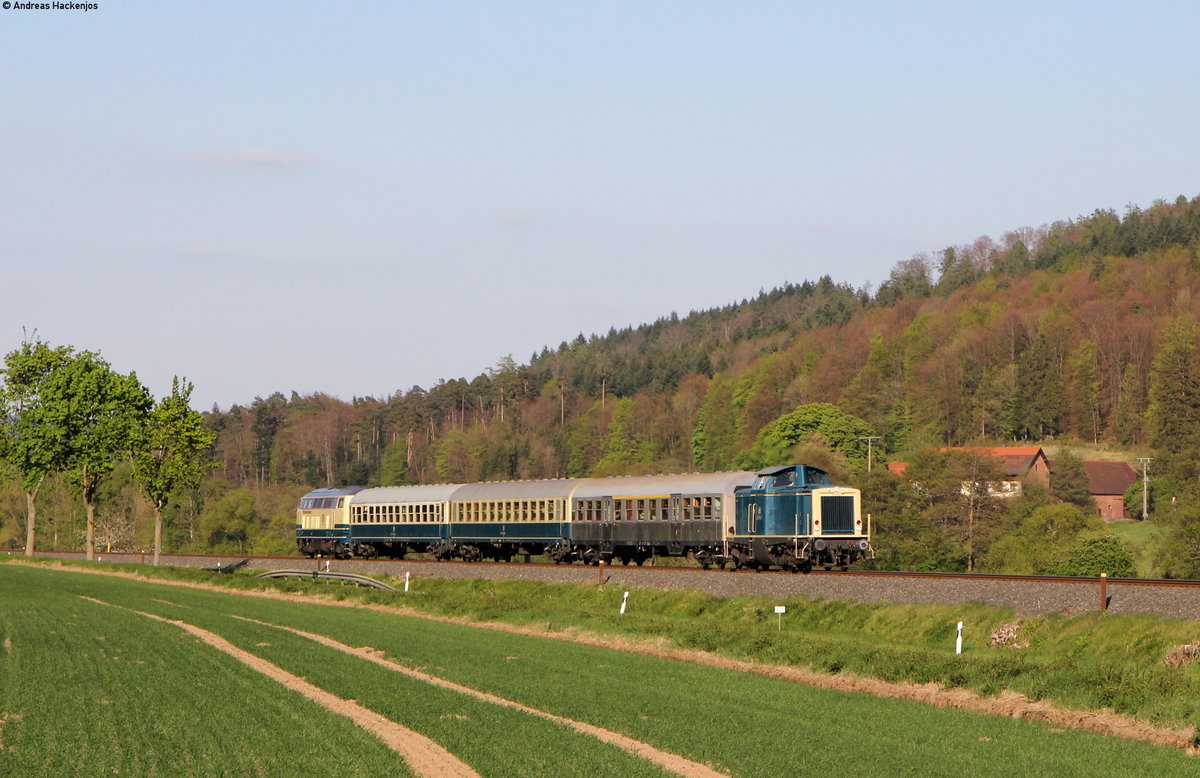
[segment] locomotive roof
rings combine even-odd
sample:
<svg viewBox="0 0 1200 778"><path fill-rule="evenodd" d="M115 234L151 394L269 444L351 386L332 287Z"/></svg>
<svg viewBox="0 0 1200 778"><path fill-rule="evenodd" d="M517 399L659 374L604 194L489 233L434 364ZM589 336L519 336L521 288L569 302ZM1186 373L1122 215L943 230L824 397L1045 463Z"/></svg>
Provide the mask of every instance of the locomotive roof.
<svg viewBox="0 0 1200 778"><path fill-rule="evenodd" d="M821 468L810 465L781 465L767 468L760 470L755 474L758 476L770 476L775 475L781 472L797 468L802 468L819 472L828 475L828 472Z"/></svg>
<svg viewBox="0 0 1200 778"><path fill-rule="evenodd" d="M727 472L624 477L596 478L585 479L572 496L576 499L585 499L601 497L660 496L675 494L722 494L734 492L737 487L748 487L753 484L754 474L747 471L731 471Z"/></svg>
<svg viewBox="0 0 1200 778"><path fill-rule="evenodd" d="M577 486L581 483L581 479L550 479L543 480L489 482L475 483L463 485L453 496L453 500L480 500L501 499L510 500L570 497Z"/></svg>
<svg viewBox="0 0 1200 778"><path fill-rule="evenodd" d="M461 488L462 484L438 484L434 485L417 485L368 488L359 493L354 500L353 505L414 502L440 502L449 500L456 491Z"/></svg>
<svg viewBox="0 0 1200 778"><path fill-rule="evenodd" d="M331 497L352 495L364 490L364 486L348 486L344 487L324 488L314 490L304 495L304 498L310 498Z"/></svg>

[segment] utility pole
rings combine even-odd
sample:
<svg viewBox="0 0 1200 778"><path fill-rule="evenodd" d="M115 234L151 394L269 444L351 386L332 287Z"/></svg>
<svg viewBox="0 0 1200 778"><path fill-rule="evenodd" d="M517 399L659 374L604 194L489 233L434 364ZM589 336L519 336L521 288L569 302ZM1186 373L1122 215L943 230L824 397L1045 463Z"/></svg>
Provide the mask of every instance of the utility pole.
<svg viewBox="0 0 1200 778"><path fill-rule="evenodd" d="M872 469L872 447L873 441L882 439L881 436L864 436L857 439L867 441L868 445L868 473L870 473Z"/></svg>
<svg viewBox="0 0 1200 778"><path fill-rule="evenodd" d="M1153 458L1138 458L1138 462L1142 465L1143 477L1142 521L1148 519L1148 492L1149 488L1148 467Z"/></svg>

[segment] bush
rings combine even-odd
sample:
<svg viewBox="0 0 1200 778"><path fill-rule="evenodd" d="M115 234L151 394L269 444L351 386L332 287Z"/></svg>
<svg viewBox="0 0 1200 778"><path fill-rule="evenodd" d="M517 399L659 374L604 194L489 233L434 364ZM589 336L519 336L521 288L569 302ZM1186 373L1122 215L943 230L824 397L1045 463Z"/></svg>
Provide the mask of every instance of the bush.
<svg viewBox="0 0 1200 778"><path fill-rule="evenodd" d="M1136 568L1132 551L1124 541L1115 535L1107 534L1083 538L1072 547L1058 572L1063 575L1076 576L1097 576L1105 572L1111 577L1137 577Z"/></svg>

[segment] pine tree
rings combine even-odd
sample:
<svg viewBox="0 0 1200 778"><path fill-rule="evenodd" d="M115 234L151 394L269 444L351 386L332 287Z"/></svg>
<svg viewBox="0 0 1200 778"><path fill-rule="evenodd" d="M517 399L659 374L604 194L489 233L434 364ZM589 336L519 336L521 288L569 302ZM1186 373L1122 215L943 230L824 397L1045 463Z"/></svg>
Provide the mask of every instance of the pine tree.
<svg viewBox="0 0 1200 778"><path fill-rule="evenodd" d="M1200 326L1188 316L1181 316L1173 321L1164 335L1161 346L1152 363L1150 379L1150 407L1148 412L1151 443L1166 459L1165 465L1176 478L1187 481L1197 475L1197 462L1200 457L1200 352Z"/></svg>

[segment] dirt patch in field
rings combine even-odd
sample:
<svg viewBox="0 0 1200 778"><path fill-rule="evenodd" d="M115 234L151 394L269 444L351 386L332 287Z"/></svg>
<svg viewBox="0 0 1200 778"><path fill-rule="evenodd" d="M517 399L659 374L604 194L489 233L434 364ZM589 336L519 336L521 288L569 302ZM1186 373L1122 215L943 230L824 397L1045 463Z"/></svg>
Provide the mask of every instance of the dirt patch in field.
<svg viewBox="0 0 1200 778"><path fill-rule="evenodd" d="M21 715L13 713L0 713L0 752L6 749L3 738L5 726L10 722L19 722L23 719Z"/></svg>
<svg viewBox="0 0 1200 778"><path fill-rule="evenodd" d="M244 620L297 634L326 646L377 664L391 670L436 686L464 694L498 705L522 711L565 726L631 753L685 778L716 778L724 774L675 754L659 750L650 745L612 731L529 707L520 703L451 682L383 658L383 651L368 646L356 648L324 636L285 626L249 619Z"/></svg>
<svg viewBox="0 0 1200 778"><path fill-rule="evenodd" d="M1193 755L1200 755L1200 750L1191 746L1196 729L1175 730L1156 726L1105 710L1096 712L1064 710L1047 703L1033 700L1019 693L1007 691L994 698L982 696L970 690L957 688L947 689L937 684L896 683L844 675L828 675L800 668L758 664L722 657L709 653L672 647L664 638L643 641L586 633L581 631L553 632L492 622L486 623L427 614L408 607L391 607L335 600L324 596L230 589L210 584L162 580L124 572L81 569L56 563L52 567L71 571L122 577L154 583L286 601L300 601L339 607L353 607L447 623L486 628L511 633L577 643L753 673L821 688L863 693L886 698L901 699L988 715L998 715L1076 729L1184 750ZM24 564L18 560L7 564Z"/></svg>
<svg viewBox="0 0 1200 778"><path fill-rule="evenodd" d="M434 778L479 778L479 774L434 741L381 716L351 700L342 699L319 688L273 664L235 646L216 634L187 623L140 611L133 611L145 617L177 626L284 686L300 693L327 709L348 718L360 727L372 733L390 748L402 755L412 770L419 775ZM118 607L100 600L84 597L91 602Z"/></svg>

